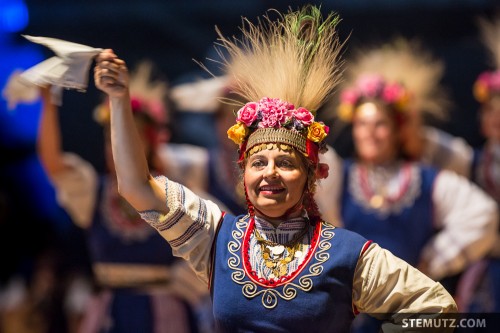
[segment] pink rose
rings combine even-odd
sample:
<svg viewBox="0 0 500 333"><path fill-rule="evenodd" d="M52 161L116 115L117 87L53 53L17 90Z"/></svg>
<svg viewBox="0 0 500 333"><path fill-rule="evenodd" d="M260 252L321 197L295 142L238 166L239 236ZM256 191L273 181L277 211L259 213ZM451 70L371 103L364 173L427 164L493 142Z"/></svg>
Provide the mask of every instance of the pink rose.
<svg viewBox="0 0 500 333"><path fill-rule="evenodd" d="M400 99L403 94L403 88L400 84L392 83L394 84L389 84L385 86L382 96L383 100L387 103L393 103Z"/></svg>
<svg viewBox="0 0 500 333"><path fill-rule="evenodd" d="M255 102L248 102L250 103L246 103L243 107L238 110L237 114L237 118L236 120L244 124L248 127L257 119L257 113L259 104Z"/></svg>
<svg viewBox="0 0 500 333"><path fill-rule="evenodd" d="M378 75L363 75L358 81L358 86L364 96L369 97L375 97L379 94L381 89L382 89L383 83L383 78Z"/></svg>
<svg viewBox="0 0 500 333"><path fill-rule="evenodd" d="M356 104L357 101L360 96L359 95L358 91L357 91L354 89L345 89L341 92L340 99L342 103L352 104Z"/></svg>
<svg viewBox="0 0 500 333"><path fill-rule="evenodd" d="M315 173L316 177L316 179L324 179L328 177L329 173L329 165L325 163L319 163Z"/></svg>
<svg viewBox="0 0 500 333"><path fill-rule="evenodd" d="M321 122L321 123L323 126L323 128L326 134L329 134L330 129L329 126L326 125Z"/></svg>
<svg viewBox="0 0 500 333"><path fill-rule="evenodd" d="M492 90L496 91L500 91L500 71L494 71L496 72L492 72L490 76L490 86Z"/></svg>
<svg viewBox="0 0 500 333"><path fill-rule="evenodd" d="M295 112L295 118L300 121L303 125L307 126L311 124L314 120L314 117L311 112L310 112L306 109L302 107L299 107Z"/></svg>

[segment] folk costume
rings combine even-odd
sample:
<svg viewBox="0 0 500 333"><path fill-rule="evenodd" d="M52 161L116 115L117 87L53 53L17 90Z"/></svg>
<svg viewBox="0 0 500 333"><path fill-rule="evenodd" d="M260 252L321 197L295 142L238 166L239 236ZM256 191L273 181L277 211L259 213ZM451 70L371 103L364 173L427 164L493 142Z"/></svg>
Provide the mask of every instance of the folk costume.
<svg viewBox="0 0 500 333"><path fill-rule="evenodd" d="M481 40L487 51L491 62L491 68L480 73L473 84L473 95L479 104L481 131L486 140L482 146L475 148L472 166L472 179L494 199L500 205L500 89L500 16L489 19L484 17L478 19L478 24ZM460 296L458 300L464 311L477 312L500 312L500 233L496 232L496 239L495 246L486 258L469 269L460 283Z"/></svg>
<svg viewBox="0 0 500 333"><path fill-rule="evenodd" d="M426 273L436 281L461 273L471 264L480 260L493 246L499 211L490 197L468 179L444 166L440 169L417 159L406 151L401 133L408 122L420 120L422 112L431 110L438 115L444 106L440 95L435 95L438 75L433 63L422 64L419 49L407 42L401 40L364 54L350 64L347 77L341 90L337 113L339 118L350 123L355 112L360 112L362 106L370 104L386 110L394 120L396 134L388 140L396 140L398 144L397 156L388 158L384 161L368 162L359 156L343 159L332 153L321 160L333 169L342 171L323 182L317 196L321 207L336 213L338 217L337 222L345 228L372 240L415 267L419 267L424 261L427 265ZM358 319L355 332L378 332L381 323ZM458 166L463 170L467 169L463 160ZM394 65L406 64L398 70ZM423 148L428 151L429 145Z"/></svg>
<svg viewBox="0 0 500 333"><path fill-rule="evenodd" d="M117 182L112 165L107 165L109 171L99 175L91 164L76 153L63 152L64 170L49 176L55 189L58 203L68 212L73 222L84 230L95 282L95 289L84 306L79 332L91 333L112 332L190 333L199 331L209 333L213 332L213 325L203 326L198 321L199 316L205 316L204 311L212 312L208 301L209 293L183 261L173 256L171 249L164 241L119 194ZM189 185L194 189L201 188L197 182L200 178L200 166L196 164L197 148L186 145L171 145L165 142L166 126L170 120L167 101L168 87L165 81L152 79L153 63L144 61L133 71L131 80L132 108L138 123L143 124L140 129L151 148L151 155L157 154L158 160L151 159L154 172L168 174L171 178ZM26 85L48 83L43 75L51 75L39 65L15 78ZM94 119L104 127L109 126L109 108L107 100L94 109ZM55 86L59 99L61 86ZM57 44L66 45L67 42L57 40ZM52 84L60 84L59 80L52 80ZM70 62L67 67L79 66ZM51 109L43 112L57 112ZM87 78L87 73L81 74Z"/></svg>
<svg viewBox="0 0 500 333"><path fill-rule="evenodd" d="M440 313L457 311L454 301L442 286L367 238L347 230L338 228L322 219L314 198L316 175L325 176L328 171L319 161L319 156L326 148L324 140L329 131L328 127L316 119L316 112L338 82L341 65L339 55L341 46L336 31L339 17L332 13L323 19L319 8L308 6L300 10L278 15L276 22L267 15L256 25L244 19L243 38L230 40L220 35L220 44L229 51L230 57L224 64L233 81L232 88L248 102L237 111L236 122L228 131L228 137L238 145L241 168L247 157L264 149L295 150L304 157L309 171L308 181L299 204L302 214L292 219L286 213L279 218L279 226L268 221L265 214L256 214L257 208L248 200L248 214L236 216L224 212L213 202L200 198L187 188L163 176L154 178L166 191L168 213L164 214L155 210L141 211L141 216L156 229L172 246L174 254L187 260L198 275L210 288L216 324L219 332L347 332L358 311L379 313L380 318L396 325L398 312L416 313L421 312Z"/></svg>

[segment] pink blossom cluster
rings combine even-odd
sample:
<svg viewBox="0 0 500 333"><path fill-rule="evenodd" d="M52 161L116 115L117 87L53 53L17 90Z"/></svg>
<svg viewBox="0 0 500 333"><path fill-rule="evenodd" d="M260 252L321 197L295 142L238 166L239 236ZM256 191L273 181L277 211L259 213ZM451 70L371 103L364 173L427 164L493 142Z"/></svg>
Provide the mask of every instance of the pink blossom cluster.
<svg viewBox="0 0 500 333"><path fill-rule="evenodd" d="M163 124L166 123L168 110L166 110L164 106L160 101L154 100L147 101L143 99L139 98L135 96L131 96L131 104L133 112L138 113L144 113L148 116L154 121L159 124Z"/></svg>
<svg viewBox="0 0 500 333"><path fill-rule="evenodd" d="M481 73L477 79L477 82L481 84L490 91L500 91L500 70L496 71L488 71Z"/></svg>
<svg viewBox="0 0 500 333"><path fill-rule="evenodd" d="M278 98L272 98L264 97L258 102L251 102L247 103L238 111L236 120L241 123L250 128L278 128L283 127L300 131L314 122L314 116L310 111L302 107L295 109L294 105Z"/></svg>
<svg viewBox="0 0 500 333"><path fill-rule="evenodd" d="M382 76L375 74L363 75L356 81L354 86L343 90L340 97L341 103L346 104L355 105L362 99L378 99L388 104L394 104L399 102L405 98L407 94L406 90L401 84L394 82L386 82Z"/></svg>

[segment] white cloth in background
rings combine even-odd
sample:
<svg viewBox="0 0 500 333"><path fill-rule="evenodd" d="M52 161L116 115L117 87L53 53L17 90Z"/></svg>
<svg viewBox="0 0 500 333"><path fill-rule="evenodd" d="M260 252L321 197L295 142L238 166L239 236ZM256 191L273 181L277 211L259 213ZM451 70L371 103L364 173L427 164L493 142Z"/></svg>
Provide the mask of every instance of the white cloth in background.
<svg viewBox="0 0 500 333"><path fill-rule="evenodd" d="M7 102L8 110L14 110L18 104L23 103L30 104L36 102L40 96L40 92L37 86L31 83L21 79L22 70L14 70L9 77L2 91L2 96Z"/></svg>
<svg viewBox="0 0 500 333"><path fill-rule="evenodd" d="M228 86L229 80L225 75L220 77L215 77L208 79L201 79L191 83L182 84L172 87L170 96L175 104L177 109L184 112L188 111L195 112L214 112L218 107L220 103L218 98L224 95L224 89Z"/></svg>

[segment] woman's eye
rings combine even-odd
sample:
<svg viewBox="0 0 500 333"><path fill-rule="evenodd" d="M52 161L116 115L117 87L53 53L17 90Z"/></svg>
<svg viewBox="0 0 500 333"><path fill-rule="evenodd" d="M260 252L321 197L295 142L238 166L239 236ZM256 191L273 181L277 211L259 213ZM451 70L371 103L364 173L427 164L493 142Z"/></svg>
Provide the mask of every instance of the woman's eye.
<svg viewBox="0 0 500 333"><path fill-rule="evenodd" d="M279 164L279 166L285 168L289 168L293 167L293 163L291 161L287 160L282 160Z"/></svg>
<svg viewBox="0 0 500 333"><path fill-rule="evenodd" d="M256 161L253 161L251 165L253 166L251 167L263 167L265 165L263 161L259 160L254 160Z"/></svg>

